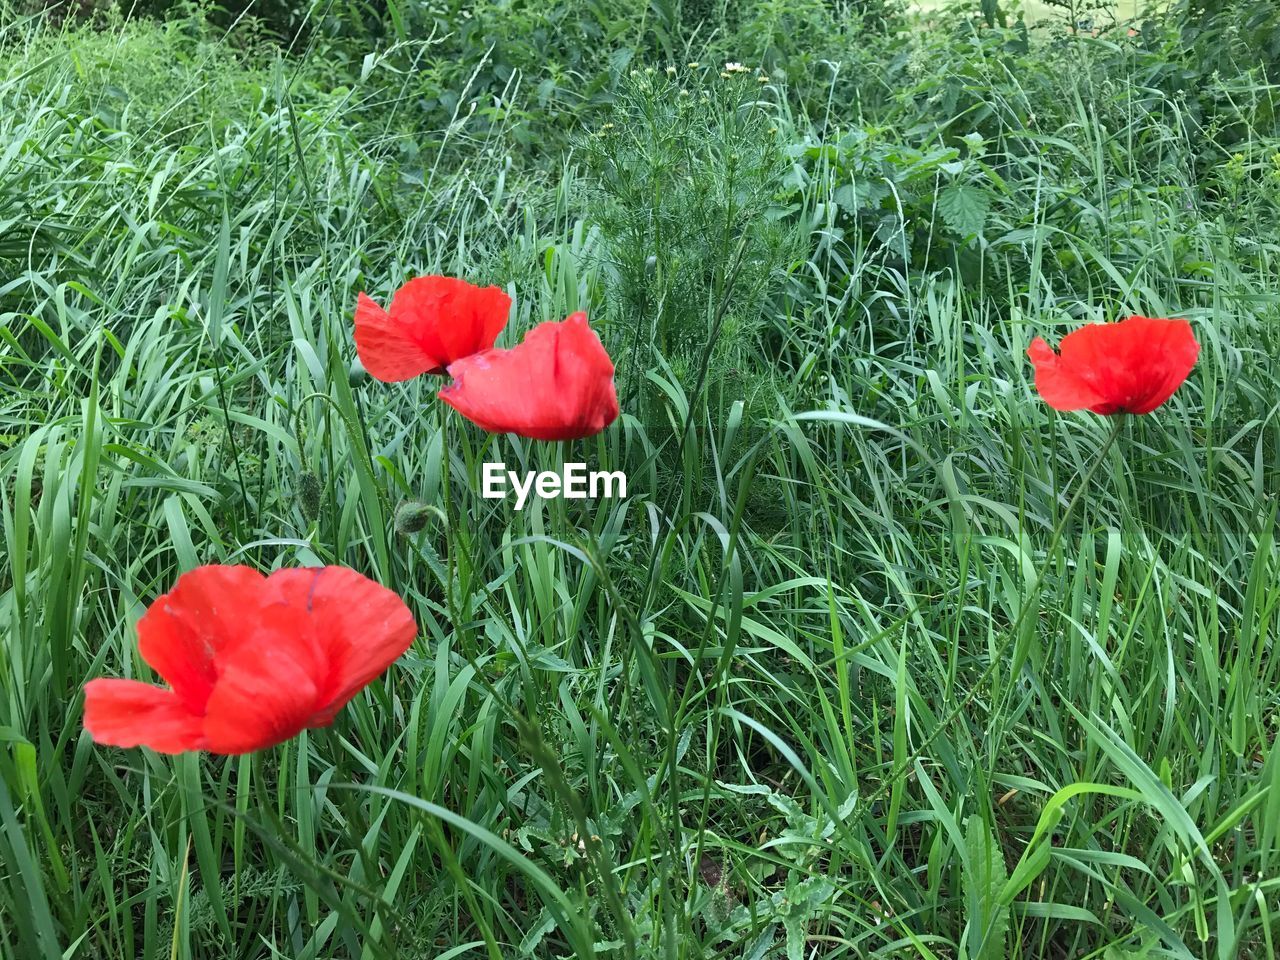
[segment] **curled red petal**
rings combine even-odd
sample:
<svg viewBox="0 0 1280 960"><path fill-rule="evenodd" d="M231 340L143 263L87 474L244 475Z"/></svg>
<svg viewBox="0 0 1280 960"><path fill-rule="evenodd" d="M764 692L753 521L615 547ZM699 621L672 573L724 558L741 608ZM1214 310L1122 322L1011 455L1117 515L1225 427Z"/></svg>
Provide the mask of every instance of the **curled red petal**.
<svg viewBox="0 0 1280 960"><path fill-rule="evenodd" d="M1132 316L1116 325L1124 327L1128 348L1133 358L1131 368L1134 378L1131 395L1126 406L1127 412L1138 414L1150 413L1168 401L1189 375L1198 359L1200 348L1189 322L1184 319L1167 319Z"/></svg>
<svg viewBox="0 0 1280 960"><path fill-rule="evenodd" d="M1101 402L1101 397L1095 390L1072 371L1064 368L1060 358L1042 338L1035 338L1027 352L1034 367L1036 388L1044 401L1058 411L1071 411L1089 408Z"/></svg>
<svg viewBox="0 0 1280 960"><path fill-rule="evenodd" d="M197 714L202 713L217 674L215 658L247 635L266 579L255 570L244 566L206 565L182 574L171 590L153 602L138 623L139 651L144 660L169 684L188 710Z"/></svg>
<svg viewBox="0 0 1280 960"><path fill-rule="evenodd" d="M460 359L492 348L509 317L511 298L500 288L492 286L482 288L456 278L432 275L413 279L400 288L394 296L390 309L392 319L411 332L415 340L434 361L432 371L442 373L452 363Z"/></svg>
<svg viewBox="0 0 1280 960"><path fill-rule="evenodd" d="M277 571L268 578L268 602L292 611L309 622L325 661L324 671L317 679L317 725L326 724L351 698L383 672L410 647L418 631L412 613L399 595L353 570L341 566Z"/></svg>
<svg viewBox="0 0 1280 960"><path fill-rule="evenodd" d="M328 725L337 710L409 647L418 632L411 613L397 595L352 570L336 567L283 570L266 577L246 567L208 566L184 574L170 592L157 600L139 623L140 646L147 661L171 683L173 690L127 680L93 680L86 687L85 726L98 741L123 746L144 744L166 752L201 749L224 754L243 754L278 744L308 727Z"/></svg>
<svg viewBox="0 0 1280 960"><path fill-rule="evenodd" d="M84 727L97 743L120 747L146 746L161 753L174 754L202 749L204 745L202 717L187 710L174 692L152 685L132 680L103 678L89 681L85 686Z"/></svg>
<svg viewBox="0 0 1280 960"><path fill-rule="evenodd" d="M263 749L290 739L308 726L320 703L320 691L327 669L327 661L306 614L291 607L270 603L259 610L253 640L239 645L218 662L219 676L207 703L204 727L207 750L222 754L241 754Z"/></svg>
<svg viewBox="0 0 1280 960"><path fill-rule="evenodd" d="M590 328L585 313L578 312L561 322L545 322L532 329L519 346L509 350L493 350L457 361L448 368L454 382L438 392L441 399L483 429L495 433L509 432L533 439L560 440L583 438L600 432L617 418L619 410L614 381L614 366L595 332Z"/></svg>
<svg viewBox="0 0 1280 960"><path fill-rule="evenodd" d="M1060 410L1088 409L1098 414L1128 413L1147 414L1165 403L1188 376L1198 357L1199 346L1187 320L1132 316L1116 323L1085 325L1064 337L1057 355L1038 337L1027 352L1036 368L1036 386L1048 404Z"/></svg>
<svg viewBox="0 0 1280 960"><path fill-rule="evenodd" d="M364 293L359 293L355 315L355 339L358 355L362 364L372 377L385 382L403 381L443 367L438 358L427 352L415 337L412 328L401 319L397 319L380 307Z"/></svg>

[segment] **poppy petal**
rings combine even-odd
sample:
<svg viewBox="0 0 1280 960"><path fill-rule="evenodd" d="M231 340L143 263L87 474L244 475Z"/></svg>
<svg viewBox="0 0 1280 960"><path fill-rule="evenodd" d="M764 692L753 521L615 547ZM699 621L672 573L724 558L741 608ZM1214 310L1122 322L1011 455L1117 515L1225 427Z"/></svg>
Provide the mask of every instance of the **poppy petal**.
<svg viewBox="0 0 1280 960"><path fill-rule="evenodd" d="M139 622L139 642L147 661L171 683L172 690L130 680L95 680L86 685L85 727L98 742L127 746L145 744L170 753L201 749L223 754L242 754L279 744L306 728L329 724L337 710L408 647L418 632L412 616L400 597L354 571L338 567L283 570L266 577L246 567L208 566L186 573L168 594L159 597Z"/></svg>
<svg viewBox="0 0 1280 960"><path fill-rule="evenodd" d="M483 429L495 433L509 432L537 440L570 440L595 435L614 421L619 414L612 361L581 311L560 322L545 322L532 329L520 345L510 350L493 350L457 361L448 368L454 382L438 392L441 399Z"/></svg>
<svg viewBox="0 0 1280 960"><path fill-rule="evenodd" d="M1093 412L1106 415L1119 412L1122 401L1130 394L1132 385L1131 356L1126 344L1117 342L1110 332L1115 324L1093 323L1077 329L1063 337L1058 350L1061 369L1090 386L1098 399L1086 407Z"/></svg>
<svg viewBox="0 0 1280 960"><path fill-rule="evenodd" d="M1188 321L1132 316L1116 323L1086 325L1064 336L1057 355L1038 337L1027 352L1036 368L1036 384L1046 402L1060 410L1088 409L1099 414L1127 413L1147 414L1164 404L1188 376L1198 357L1199 347Z"/></svg>
<svg viewBox="0 0 1280 960"><path fill-rule="evenodd" d="M152 603L137 625L139 651L144 660L168 683L189 712L202 715L217 675L215 659L246 636L266 580L259 572L244 566L209 565L196 568L180 576L172 590Z"/></svg>
<svg viewBox="0 0 1280 960"><path fill-rule="evenodd" d="M355 315L355 342L361 363L372 377L385 382L396 382L406 380L442 367L440 361L424 350L407 326L380 307L364 293L359 293Z"/></svg>
<svg viewBox="0 0 1280 960"><path fill-rule="evenodd" d="M1189 375L1198 359L1200 348L1189 323L1184 319L1167 320L1134 316L1124 321L1130 331L1130 343L1142 351L1147 366L1134 368L1142 371L1141 390L1135 390L1135 395L1127 409L1129 413L1140 414L1150 413L1168 401Z"/></svg>
<svg viewBox="0 0 1280 960"><path fill-rule="evenodd" d="M343 567L279 570L269 578L269 601L308 616L327 665L318 685L319 723L331 722L333 715L407 650L419 632L411 612L399 595L355 571Z"/></svg>
<svg viewBox="0 0 1280 960"><path fill-rule="evenodd" d="M303 612L283 605L265 605L259 612L252 641L240 644L219 662L219 676L208 701L204 727L208 750L223 754L240 754L263 749L290 739L306 727L317 710L319 687L326 670L326 659Z"/></svg>
<svg viewBox="0 0 1280 960"><path fill-rule="evenodd" d="M153 685L132 680L103 678L89 681L85 686L84 726L96 743L120 747L146 746L161 753L172 754L201 749L204 743L202 718L186 709L176 693Z"/></svg>
<svg viewBox="0 0 1280 960"><path fill-rule="evenodd" d="M1060 358L1042 338L1035 338L1027 352L1034 366L1036 387L1042 398L1052 407L1060 411L1070 411L1089 408L1101 402L1101 397L1096 390L1070 370L1065 368Z"/></svg>
<svg viewBox="0 0 1280 960"><path fill-rule="evenodd" d="M460 359L492 348L509 317L511 298L497 286L481 288L460 279L433 275L416 278L407 283L395 294L389 311L395 322L412 331L422 350L434 360L432 371L443 373L448 365Z"/></svg>

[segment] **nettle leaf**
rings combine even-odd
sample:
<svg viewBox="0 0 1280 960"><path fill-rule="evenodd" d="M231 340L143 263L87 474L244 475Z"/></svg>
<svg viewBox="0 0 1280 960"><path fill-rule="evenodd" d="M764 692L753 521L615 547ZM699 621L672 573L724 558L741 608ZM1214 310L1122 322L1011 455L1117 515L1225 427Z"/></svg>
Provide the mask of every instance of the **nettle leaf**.
<svg viewBox="0 0 1280 960"><path fill-rule="evenodd" d="M862 206L870 208L879 208L891 195L891 190L888 184L880 179L859 181L857 187L858 195Z"/></svg>
<svg viewBox="0 0 1280 960"><path fill-rule="evenodd" d="M885 214L878 220L874 235L878 242L887 245L903 242L899 239L904 233L902 220L895 214Z"/></svg>
<svg viewBox="0 0 1280 960"><path fill-rule="evenodd" d="M843 136L838 142L838 147L842 150L851 150L860 147L868 141L870 137L868 131L861 129L856 129Z"/></svg>
<svg viewBox="0 0 1280 960"><path fill-rule="evenodd" d="M992 201L992 197L989 191L977 185L958 183L952 183L939 192L937 200L937 209L949 228L963 238L979 235L983 232Z"/></svg>
<svg viewBox="0 0 1280 960"><path fill-rule="evenodd" d="M847 212L854 213L861 209L878 209L891 194L889 186L881 179L868 177L859 180L855 183L846 183L836 189L834 199L837 205Z"/></svg>

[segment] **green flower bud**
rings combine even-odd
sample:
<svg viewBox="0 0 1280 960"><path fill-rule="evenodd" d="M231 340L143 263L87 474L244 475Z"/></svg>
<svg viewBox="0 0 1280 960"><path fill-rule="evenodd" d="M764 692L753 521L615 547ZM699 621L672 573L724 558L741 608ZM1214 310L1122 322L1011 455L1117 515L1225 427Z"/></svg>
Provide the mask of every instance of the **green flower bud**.
<svg viewBox="0 0 1280 960"><path fill-rule="evenodd" d="M425 528L429 520L432 510L430 506L419 501L406 500L400 502L396 508L394 518L394 527L397 533L403 536L412 536Z"/></svg>

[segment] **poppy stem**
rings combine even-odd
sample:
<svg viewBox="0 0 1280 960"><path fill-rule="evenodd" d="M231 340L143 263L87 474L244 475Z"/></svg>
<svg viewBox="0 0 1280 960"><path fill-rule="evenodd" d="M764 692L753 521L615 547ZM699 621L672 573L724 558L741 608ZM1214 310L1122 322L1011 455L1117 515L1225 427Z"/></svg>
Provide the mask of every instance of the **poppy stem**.
<svg viewBox="0 0 1280 960"><path fill-rule="evenodd" d="M964 713L1000 667L1004 656L1015 642L1043 584L1052 560L1052 556L1062 537L1067 524L1094 476L1122 431L1128 415L1120 414L1094 461L1081 477L1076 489L1053 531L1045 551L1045 562L1032 583L1014 621L991 655L990 662L959 703L946 714L913 752L900 763L867 798L860 810L869 810L873 804L885 797L892 788L923 756L926 749Z"/></svg>
<svg viewBox="0 0 1280 960"><path fill-rule="evenodd" d="M570 539L567 518L566 500L564 496L559 496L553 501L557 528L557 535L568 543ZM573 440L562 440L555 443L556 453L556 459L555 468L558 475L563 478L565 471L565 464L570 456Z"/></svg>
<svg viewBox="0 0 1280 960"><path fill-rule="evenodd" d="M444 585L450 622L456 628L459 621L454 590L456 551L454 523L450 477L452 470L451 447L449 439L449 416L447 408L437 404L440 420L440 434L442 447L441 468L442 491L444 504L446 550L447 554L445 563L446 581Z"/></svg>

